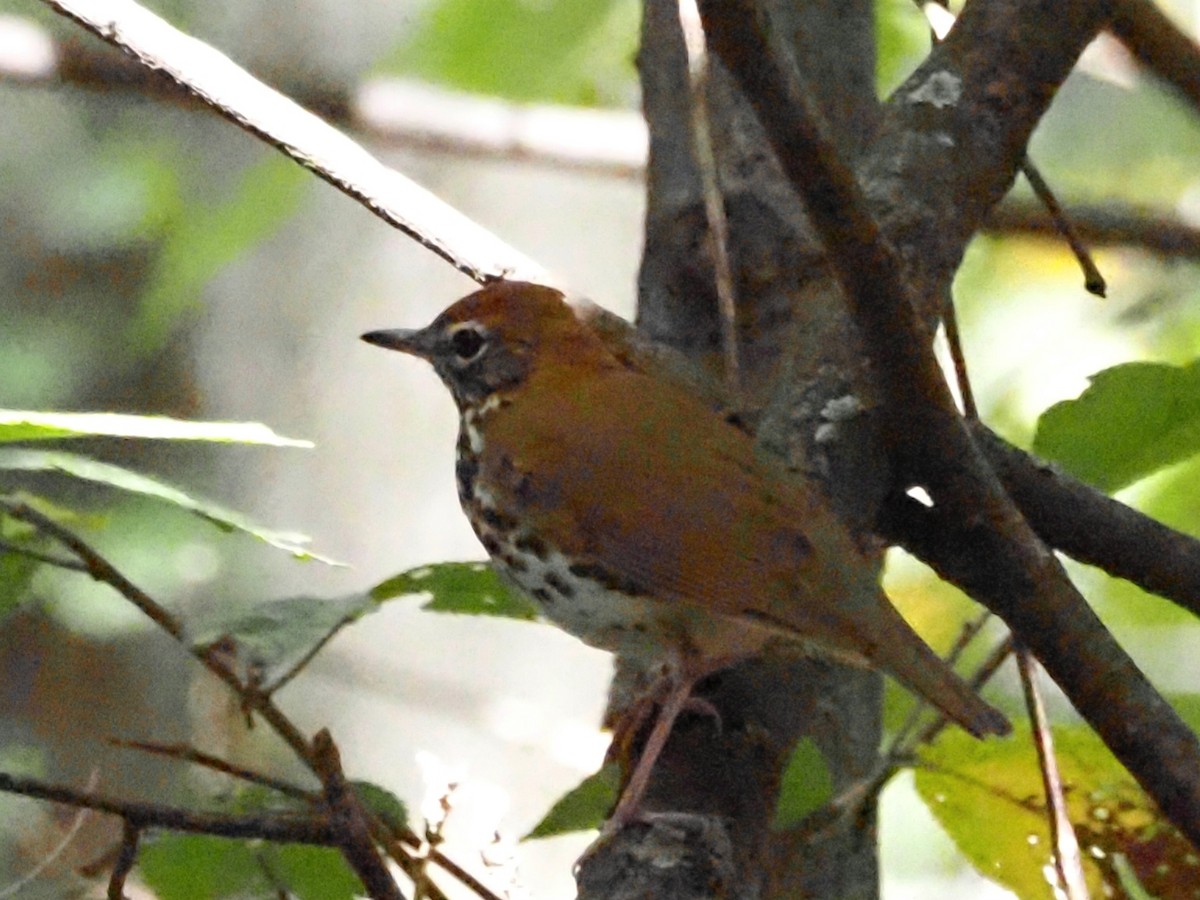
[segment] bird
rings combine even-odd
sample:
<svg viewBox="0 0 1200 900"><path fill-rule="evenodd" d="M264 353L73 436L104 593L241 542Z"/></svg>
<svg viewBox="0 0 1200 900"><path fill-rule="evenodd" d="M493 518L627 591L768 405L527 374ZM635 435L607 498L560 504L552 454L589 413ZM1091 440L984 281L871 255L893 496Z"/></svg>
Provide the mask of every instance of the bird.
<svg viewBox="0 0 1200 900"><path fill-rule="evenodd" d="M546 619L585 643L662 672L666 686L656 720L608 823L632 819L676 717L692 702L691 691L700 679L778 646L888 673L974 736L1005 735L1012 729L1004 715L983 701L921 638L890 603L862 556L863 550L821 492L761 454L752 437L687 390L638 370L615 356L553 287L500 279L455 302L424 328L377 330L361 336L366 342L426 360L449 389L460 413L455 472L461 506L498 572L532 599Z"/></svg>

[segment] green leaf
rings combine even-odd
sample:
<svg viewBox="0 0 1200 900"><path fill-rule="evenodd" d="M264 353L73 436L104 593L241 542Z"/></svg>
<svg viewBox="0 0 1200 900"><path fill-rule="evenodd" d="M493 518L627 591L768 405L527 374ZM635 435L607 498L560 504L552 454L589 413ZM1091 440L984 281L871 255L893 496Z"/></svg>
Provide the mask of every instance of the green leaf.
<svg viewBox="0 0 1200 900"><path fill-rule="evenodd" d="M273 897L283 891L302 900L348 900L361 895L362 887L336 849L320 847L266 844L201 835L164 835L145 840L139 854L140 875L159 900L218 900L222 898Z"/></svg>
<svg viewBox="0 0 1200 900"><path fill-rule="evenodd" d="M9 448L0 448L0 470L52 471L103 484L132 493L156 498L198 515L226 531L237 530L251 535L300 559L312 559L331 565L342 565L333 560L314 554L304 546L310 539L303 534L270 530L254 523L242 514L210 501L192 496L179 489L123 467L64 452Z"/></svg>
<svg viewBox="0 0 1200 900"><path fill-rule="evenodd" d="M264 424L249 422L204 422L180 420L163 416L144 416L110 413L43 412L0 409L0 443L49 439L98 436L218 442L311 448L312 442L279 436Z"/></svg>
<svg viewBox="0 0 1200 900"><path fill-rule="evenodd" d="M916 772L916 789L952 839L981 873L1025 898L1051 898L1054 894L1044 875L1051 863L1050 841L1041 779L1026 727L1011 739L978 741L957 730L946 732L933 746L922 752L922 765ZM1054 728L1054 741L1070 819L1079 839L1089 891L1093 897L1120 896L1123 875L1113 861L1123 855L1146 890L1155 897L1183 897L1194 885L1194 852L1187 841L1171 826L1093 732L1082 727Z"/></svg>
<svg viewBox="0 0 1200 900"><path fill-rule="evenodd" d="M1058 464L1075 476L1107 492L1114 492L1160 469L1187 459L1200 451L1200 360L1183 367L1152 363L1132 363L1115 366L1091 376L1090 385L1079 398L1054 404L1040 416L1033 451Z"/></svg>
<svg viewBox="0 0 1200 900"><path fill-rule="evenodd" d="M364 806L374 813L397 835L408 828L408 813L405 804L391 792L370 782L356 780L351 782L353 789Z"/></svg>
<svg viewBox="0 0 1200 900"><path fill-rule="evenodd" d="M813 812L825 806L833 796L833 780L825 758L811 738L803 738L798 742L791 755L782 777L772 828L776 830L785 830L798 824Z"/></svg>
<svg viewBox="0 0 1200 900"><path fill-rule="evenodd" d="M143 841L139 851L138 864L142 880L153 890L158 900L213 900L239 894L250 895L261 886L264 879L260 863L246 842L204 835L162 835Z"/></svg>
<svg viewBox="0 0 1200 900"><path fill-rule="evenodd" d="M453 562L423 566L398 574L371 589L370 596L379 602L402 596L417 594L429 594L432 598L421 608L431 611L475 615L485 615L529 621L538 620L539 614L535 605L510 587L484 562Z"/></svg>
<svg viewBox="0 0 1200 900"><path fill-rule="evenodd" d="M193 648L202 649L224 639L234 638L242 663L257 667L268 686L301 661L313 648L346 625L377 609L379 604L368 594L355 594L345 597L328 599L303 597L254 604L248 608L223 605L207 616L189 624L188 639Z"/></svg>
<svg viewBox="0 0 1200 900"><path fill-rule="evenodd" d="M522 840L539 839L570 833L600 828L618 799L621 773L619 764L608 763L595 773L587 777L575 788L558 800L542 819Z"/></svg>
<svg viewBox="0 0 1200 900"><path fill-rule="evenodd" d="M354 900L365 895L360 881L349 868L340 852L331 848L287 844L267 846L265 863L274 876L274 881L286 885L298 900Z"/></svg>
<svg viewBox="0 0 1200 900"><path fill-rule="evenodd" d="M201 288L226 265L234 261L255 244L274 233L294 211L311 180L307 172L290 161L271 154L245 169L231 197L220 202L183 206L168 213L172 227L162 229L163 242L140 303L140 311L129 327L129 339L143 353L162 346L181 316L195 306Z"/></svg>

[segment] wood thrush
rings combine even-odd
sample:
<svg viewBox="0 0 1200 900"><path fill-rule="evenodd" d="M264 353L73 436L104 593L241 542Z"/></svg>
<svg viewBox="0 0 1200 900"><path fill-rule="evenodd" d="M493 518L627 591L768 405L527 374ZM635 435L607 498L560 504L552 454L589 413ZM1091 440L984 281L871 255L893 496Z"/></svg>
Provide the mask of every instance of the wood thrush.
<svg viewBox="0 0 1200 900"><path fill-rule="evenodd" d="M976 737L1010 731L1005 717L980 699L906 623L879 588L851 535L817 491L787 476L757 456L752 439L682 390L632 370L617 360L552 288L501 281L456 302L424 329L374 331L362 339L428 360L451 391L461 414L456 473L462 507L497 569L536 601L548 620L593 646L666 666L672 686L615 815L633 811L657 756L697 679L761 652L768 644L782 641L844 662L886 671Z"/></svg>

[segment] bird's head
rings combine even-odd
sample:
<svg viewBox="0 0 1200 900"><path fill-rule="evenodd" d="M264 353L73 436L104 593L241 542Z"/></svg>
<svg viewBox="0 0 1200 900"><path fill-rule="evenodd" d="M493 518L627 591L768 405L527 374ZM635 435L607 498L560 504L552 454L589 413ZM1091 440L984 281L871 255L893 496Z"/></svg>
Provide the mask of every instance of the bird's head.
<svg viewBox="0 0 1200 900"><path fill-rule="evenodd" d="M460 411L479 406L495 394L509 390L523 380L535 366L538 353L595 341L579 322L559 291L530 283L501 281L486 287L454 303L425 328L371 331L361 337L368 343L416 356L429 361L453 394Z"/></svg>

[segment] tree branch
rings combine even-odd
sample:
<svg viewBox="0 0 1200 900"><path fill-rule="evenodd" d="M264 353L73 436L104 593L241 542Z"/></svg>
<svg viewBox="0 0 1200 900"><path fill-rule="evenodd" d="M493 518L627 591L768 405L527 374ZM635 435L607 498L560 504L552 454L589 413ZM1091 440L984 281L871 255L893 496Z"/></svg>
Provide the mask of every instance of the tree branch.
<svg viewBox="0 0 1200 900"><path fill-rule="evenodd" d="M425 152L501 161L521 161L567 170L638 180L644 176L646 131L643 119L633 112L516 105L499 99L466 95L423 84L387 78L370 79L349 94L323 93L306 83L291 97L332 124L350 128L369 140ZM0 79L25 84L59 84L105 92L127 90L151 98L209 108L167 76L126 55L79 40L56 41L32 23L0 21L0 37L8 35L7 47L21 41L38 47L23 57L0 57ZM1066 212L1081 237L1092 245L1132 245L1166 256L1200 258L1200 230L1162 212L1109 205L1068 204ZM982 230L992 233L1032 234L1058 240L1062 237L1041 206L1008 197L989 213ZM1189 38L1168 22L1179 40L1196 52ZM1134 6L1145 6L1153 15L1162 16L1155 6L1132 0ZM1200 85L1200 57L1193 76Z"/></svg>
<svg viewBox="0 0 1200 900"><path fill-rule="evenodd" d="M1103 205L1073 204L1067 210L1067 214L1080 237L1091 245L1132 246L1171 258L1200 260L1200 229L1172 217L1149 210L1140 210L1118 205ZM1060 235L1053 221L1038 204L1009 198L993 209L982 224L982 230L991 233L1038 236L1058 240Z"/></svg>
<svg viewBox="0 0 1200 900"><path fill-rule="evenodd" d="M560 286L544 268L507 245L420 186L383 165L353 141L289 99L260 82L207 44L185 35L135 3L110 0L42 0L48 6L137 59L141 65L159 71L217 113L277 149L480 283L507 277Z"/></svg>
<svg viewBox="0 0 1200 900"><path fill-rule="evenodd" d="M954 561L957 576L1033 650L1085 718L1178 827L1200 846L1200 743L1110 635L1005 494L960 418L932 353L930 331L917 313L918 303L899 256L875 222L855 178L838 157L796 73L752 0L703 0L701 10L711 45L740 83L824 243L870 357L886 403L883 419L902 478L896 487L925 486L936 504L928 513L954 534L955 557L948 548L932 547L931 565L945 577ZM966 175L955 175L950 200L967 210L954 227L977 226L1012 179L1029 134L1081 50L1106 21L1103 3L979 2L969 4L957 27L899 93L910 107L905 114L931 120L976 145L967 154ZM958 118L970 110L981 120L968 123ZM955 147L955 168L965 164Z"/></svg>
<svg viewBox="0 0 1200 900"><path fill-rule="evenodd" d="M542 164L559 170L640 179L645 161L646 130L644 120L633 111L583 108L546 104L518 104L399 78L373 77L346 91L307 81L279 86L292 99L330 124L351 129L374 144L444 155ZM30 85L65 85L102 92L125 90L138 95L205 109L209 108L168 76L129 56L82 38L57 39L34 23L13 17L0 17L0 60L0 80Z"/></svg>
<svg viewBox="0 0 1200 900"><path fill-rule="evenodd" d="M1123 578L1200 616L1200 541L1171 528L1081 482L1008 443L980 423L970 423L971 436L1030 525L1047 544L1081 562L1098 567L1112 576Z"/></svg>
<svg viewBox="0 0 1200 900"><path fill-rule="evenodd" d="M374 900L405 900L375 849L366 815L357 797L347 784L341 765L340 755L327 729L318 732L313 741L315 770L322 781L325 805L328 809L342 855Z"/></svg>
<svg viewBox="0 0 1200 900"><path fill-rule="evenodd" d="M258 815L236 815L184 810L164 805L130 801L0 772L0 791L97 811L120 817L139 829L154 827L188 833L207 834L230 838L249 838L337 847L339 839L327 814L314 812L308 816Z"/></svg>
<svg viewBox="0 0 1200 900"><path fill-rule="evenodd" d="M1200 47L1195 40L1183 32L1150 0L1114 0L1113 16L1108 28L1143 65L1176 91L1178 95L1192 106L1195 111L1200 112Z"/></svg>
<svg viewBox="0 0 1200 900"><path fill-rule="evenodd" d="M311 766L312 749L307 739L267 696L248 687L212 646L197 649L188 643L182 624L159 603L131 582L116 568L77 535L27 504L0 497L0 507L15 519L27 522L71 551L86 566L87 572L93 579L108 584L174 639L238 696L247 707L255 710L297 754L303 760Z"/></svg>

